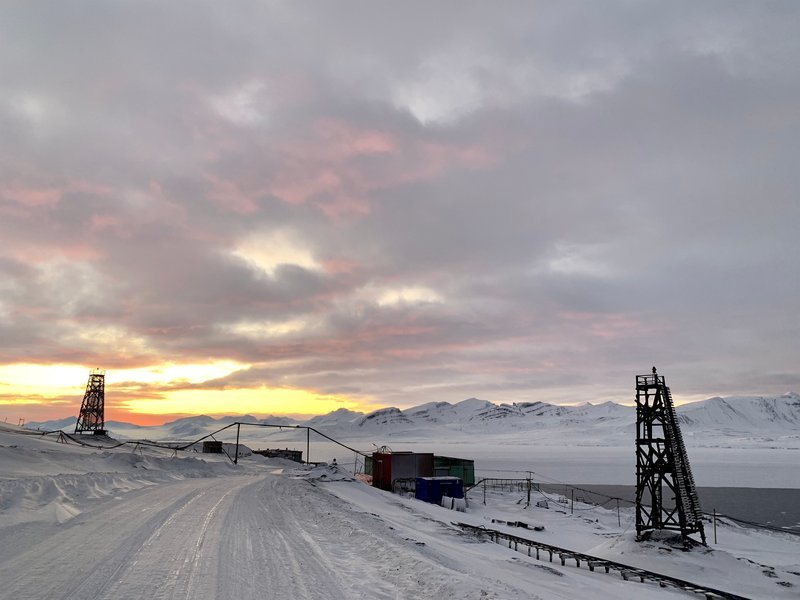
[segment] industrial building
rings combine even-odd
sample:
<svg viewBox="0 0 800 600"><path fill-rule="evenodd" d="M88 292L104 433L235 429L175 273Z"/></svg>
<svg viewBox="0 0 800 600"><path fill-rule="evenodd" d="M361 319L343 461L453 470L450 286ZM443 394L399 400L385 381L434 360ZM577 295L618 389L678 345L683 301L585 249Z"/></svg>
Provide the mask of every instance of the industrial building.
<svg viewBox="0 0 800 600"><path fill-rule="evenodd" d="M254 450L252 454L256 454L271 458L282 458L296 462L303 463L302 455L302 451L290 449L286 449L272 449Z"/></svg>
<svg viewBox="0 0 800 600"><path fill-rule="evenodd" d="M445 476L456 477L462 480L464 485L469 486L473 486L475 482L474 460L442 456L434 456L434 476L439 477Z"/></svg>
<svg viewBox="0 0 800 600"><path fill-rule="evenodd" d="M373 486L384 490L393 491L398 480L409 481L415 481L417 477L432 477L434 473L434 457L432 453L419 453L407 452L390 452L386 453L376 452L372 454L371 470Z"/></svg>
<svg viewBox="0 0 800 600"><path fill-rule="evenodd" d="M435 456L431 453L417 453L408 451L398 452L375 452L365 460L365 473L372 476L372 486L391 491L415 491L417 478L450 477L458 478L466 486L474 485L474 460L440 456Z"/></svg>
<svg viewBox="0 0 800 600"><path fill-rule="evenodd" d="M210 453L219 454L223 453L223 446L221 441L211 440L207 440L202 442L202 453Z"/></svg>

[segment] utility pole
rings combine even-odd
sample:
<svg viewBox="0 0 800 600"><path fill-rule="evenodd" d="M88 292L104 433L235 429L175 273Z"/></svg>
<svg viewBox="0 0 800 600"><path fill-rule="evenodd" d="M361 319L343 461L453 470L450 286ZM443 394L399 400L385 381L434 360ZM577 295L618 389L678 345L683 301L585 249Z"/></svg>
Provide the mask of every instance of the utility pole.
<svg viewBox="0 0 800 600"><path fill-rule="evenodd" d="M237 422L237 427L236 444L235 451L234 464L238 464L239 450L240 428L241 424Z"/></svg>
<svg viewBox="0 0 800 600"><path fill-rule="evenodd" d="M717 525L716 510L714 507L713 512L713 518L714 538L714 543L716 546L717 542Z"/></svg>
<svg viewBox="0 0 800 600"><path fill-rule="evenodd" d="M526 507L530 507L531 501L531 488L532 472L528 471L527 486L527 502Z"/></svg>

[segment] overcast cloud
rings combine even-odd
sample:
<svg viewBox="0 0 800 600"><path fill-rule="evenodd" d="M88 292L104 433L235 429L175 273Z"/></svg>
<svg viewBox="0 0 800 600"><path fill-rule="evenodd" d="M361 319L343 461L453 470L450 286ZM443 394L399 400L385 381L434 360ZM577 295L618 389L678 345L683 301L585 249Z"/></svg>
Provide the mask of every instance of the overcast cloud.
<svg viewBox="0 0 800 600"><path fill-rule="evenodd" d="M798 391L800 171L800 4L793 2L163 2L35 2L4 2L0 18L0 363L68 363L117 369L159 364L231 360L248 366L206 387L286 386L398 406L475 396L495 401L631 401L634 376L657 364L678 397Z"/></svg>

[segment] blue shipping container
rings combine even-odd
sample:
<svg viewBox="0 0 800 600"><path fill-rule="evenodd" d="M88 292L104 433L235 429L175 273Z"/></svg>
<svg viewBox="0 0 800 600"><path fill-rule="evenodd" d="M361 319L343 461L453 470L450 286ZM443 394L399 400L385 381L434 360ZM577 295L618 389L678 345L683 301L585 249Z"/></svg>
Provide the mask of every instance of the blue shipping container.
<svg viewBox="0 0 800 600"><path fill-rule="evenodd" d="M449 476L443 476L441 477L420 477L416 478L416 486L415 497L420 500L431 503L440 504L443 496L447 496L455 498L464 498L463 482L460 478Z"/></svg>

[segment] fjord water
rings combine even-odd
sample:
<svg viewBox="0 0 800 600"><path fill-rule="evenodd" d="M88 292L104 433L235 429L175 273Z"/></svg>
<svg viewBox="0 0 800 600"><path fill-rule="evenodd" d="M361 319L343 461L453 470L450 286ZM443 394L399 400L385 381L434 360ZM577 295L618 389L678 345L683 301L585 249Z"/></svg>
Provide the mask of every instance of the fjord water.
<svg viewBox="0 0 800 600"><path fill-rule="evenodd" d="M776 488L722 487L698 487L698 492L703 512L710 514L714 510L721 516L728 516L737 519L800 531L800 489ZM635 502L635 487L619 485L576 484L575 499L587 502L601 504L609 497L620 498L631 502ZM569 497L571 493L569 486L542 484L542 490L546 493L556 493ZM597 493L597 496L580 490ZM614 506L613 502L605 505L609 507Z"/></svg>

